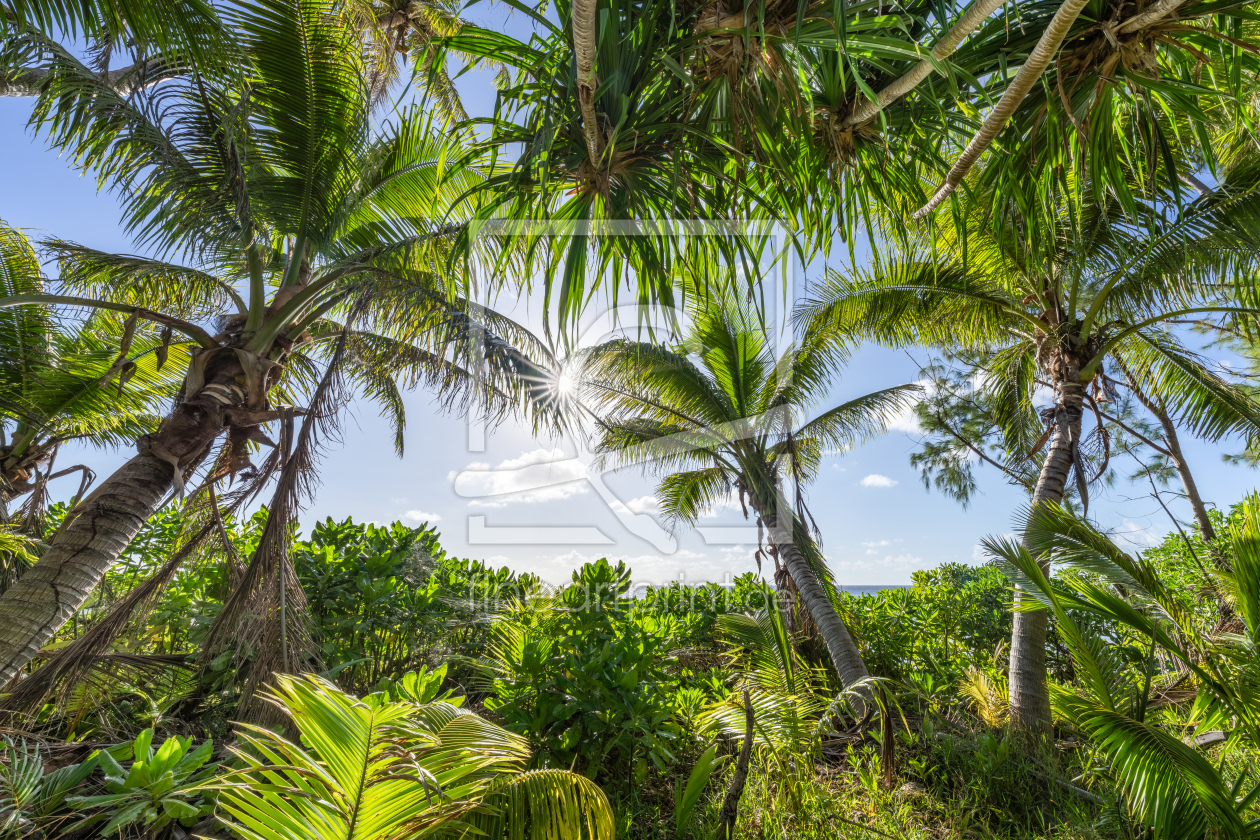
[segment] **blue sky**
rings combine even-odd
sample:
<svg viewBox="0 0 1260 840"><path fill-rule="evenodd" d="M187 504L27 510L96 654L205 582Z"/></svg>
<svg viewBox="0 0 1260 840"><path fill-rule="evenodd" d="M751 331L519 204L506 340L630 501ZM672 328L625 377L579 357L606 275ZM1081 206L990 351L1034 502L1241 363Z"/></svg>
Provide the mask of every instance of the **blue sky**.
<svg viewBox="0 0 1260 840"><path fill-rule="evenodd" d="M750 542L738 507L719 510L702 522L700 531L682 530L673 541L650 520L633 520L634 515L653 516L654 482L631 469L605 476L602 488L587 480L573 441L533 439L525 428L508 423L487 434L482 449L464 419L439 413L430 393L407 393L406 455L395 457L389 426L371 403L355 402L341 442L333 444L324 458L318 495L303 517L304 525L327 516L367 521L435 522L444 545L452 554L485 559L558 582L583 561L604 556L627 559L641 582L716 580L755 569ZM907 459L917 440L909 417L887 436L827 462L808 494L809 505L822 531L824 550L841 585L904 584L912 572L950 561L977 562L977 543L985 535L1011 532L1012 516L1027 498L987 467L979 471L982 493L966 511L950 499L925 490ZM50 234L104 250L134 251L117 222L116 202L25 130L31 101L0 97L0 218L37 238ZM1170 529L1167 519L1144 487L1119 486L1095 491L1091 512L1138 548ZM867 348L859 352L819 410L864 393L915 379L926 353ZM1183 444L1205 499L1225 508L1257 485L1252 470L1221 463L1220 452L1239 449L1235 441L1219 446L1186 439ZM61 453L59 467L82 461L104 477L131 455L130 451L73 450ZM460 83L469 112L486 114L493 106L493 92L484 75L468 75ZM53 493L69 495L77 482L68 478ZM532 322L537 314L518 304L515 315ZM1179 502L1171 507L1186 522L1189 508ZM804 277L816 280L822 267L810 267ZM516 27L520 16L502 25Z"/></svg>

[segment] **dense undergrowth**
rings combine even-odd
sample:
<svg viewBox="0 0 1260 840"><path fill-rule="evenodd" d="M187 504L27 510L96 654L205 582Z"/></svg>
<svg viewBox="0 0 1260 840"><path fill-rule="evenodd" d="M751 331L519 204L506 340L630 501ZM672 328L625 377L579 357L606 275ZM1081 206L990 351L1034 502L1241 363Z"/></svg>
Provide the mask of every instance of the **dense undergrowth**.
<svg viewBox="0 0 1260 840"><path fill-rule="evenodd" d="M256 651L238 644L212 658L198 657L233 570L230 557L248 555L267 514L225 522L221 541L174 575L162 594L134 613L108 652L61 680L31 714L15 716L5 758L5 836L247 837L250 798L266 798L240 780L267 777L259 763L331 766L312 725L332 726L327 709L422 709L407 754L421 768L454 712L476 722L511 758L494 775L436 781L408 830L376 837L454 835L511 808L485 806L469 814L434 816L456 789L479 802L505 796L501 778L553 768L573 772L546 796L570 796L576 813L602 814L590 801L599 786L617 837L710 838L745 734L745 691L756 717L750 775L743 793L736 837L806 840L838 837L1138 838L1170 835L1150 810L1151 788L1177 786L1149 756L1136 771L1117 753L1118 734L1091 730L1081 707L1111 691L1108 708L1134 730L1180 741L1210 729L1229 733L1224 743L1188 753L1204 765L1188 771L1202 789L1208 773L1226 787L1239 827L1257 817L1247 795L1260 776L1260 756L1248 735L1245 705L1232 708L1202 686L1211 676L1186 665L1171 648L1224 634L1249 638L1253 593L1212 589L1236 577L1205 575L1204 561L1238 563L1256 539L1256 510L1216 514L1220 532L1232 535L1217 545L1174 533L1136 562L1165 588L1140 594L1109 580L1120 549L1093 531L1094 560L1077 532L1074 561L1058 569L1049 659L1057 699L1055 732L1040 740L1010 733L1006 720L1005 649L1018 561L917 571L912 586L841 598L842 612L873 674L865 707L852 687L843 692L784 594L750 574L727 585L632 587L631 570L616 560L585 564L566 587L447 555L434 528L327 521L296 537L290 556L310 605L306 626L320 654L308 663L316 677L285 683L275 698L287 710L262 730L242 724L241 686ZM84 636L166 561L185 525L176 511L155 516L108 575L96 598L66 626L48 653ZM1128 598L1145 615L1167 614L1181 622L1167 650L1143 637L1136 624L1107 616L1079 598L1092 587ZM1109 688L1079 673L1102 662ZM309 755L281 737L297 726ZM1239 684L1239 703L1255 703L1254 687ZM63 509L54 507L47 528L55 529Z"/></svg>

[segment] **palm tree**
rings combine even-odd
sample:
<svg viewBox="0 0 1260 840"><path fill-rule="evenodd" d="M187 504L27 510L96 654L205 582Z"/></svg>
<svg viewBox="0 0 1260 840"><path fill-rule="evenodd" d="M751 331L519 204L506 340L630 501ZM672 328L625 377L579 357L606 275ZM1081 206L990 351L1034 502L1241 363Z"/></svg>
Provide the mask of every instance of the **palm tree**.
<svg viewBox="0 0 1260 840"><path fill-rule="evenodd" d="M802 322L845 341L863 337L890 346L921 345L983 352L984 382L1011 461L1017 465L1046 447L1032 493L1032 506L1061 501L1071 475L1086 506L1089 481L1083 454L1093 442L1083 432L1083 417L1095 414L1107 365L1125 365L1145 393L1156 396L1180 422L1205 439L1260 432L1260 409L1239 389L1222 380L1174 336L1167 323L1189 316L1226 314L1254 318L1242 267L1253 263L1260 245L1256 230L1260 191L1225 188L1191 206L1180 219L1166 223L1151 211L1136 222L1122 215L1115 202L1093 202L1080 207L1063 199L1044 215L1025 217L1008 205L1006 223L989 225L979 211L968 217L967 236L959 238L953 228L849 278L834 273L801 311ZM1046 612L1015 612L1010 664L1011 718L1018 728L1042 728L1051 720L1045 668ZM1054 390L1054 406L1039 417L1032 400L1039 379Z"/></svg>
<svg viewBox="0 0 1260 840"><path fill-rule="evenodd" d="M235 48L229 33L225 30L213 5L205 0L88 0L72 3L46 3L27 0L7 0L0 8L0 44L5 45L0 63L0 96L37 96L49 78L48 59L58 53L57 37L86 43L100 73L101 82L123 96L171 72L181 72L204 63L219 64ZM113 54L126 51L134 61L130 66L110 70L108 65Z"/></svg>
<svg viewBox="0 0 1260 840"><path fill-rule="evenodd" d="M920 470L925 489L937 488L967 507L977 489L976 468L982 465L994 467L1011 483L1031 493L1038 478L1043 450L1005 452L1006 435L998 418L1000 406L982 386L985 364L991 360L987 354L957 353L950 363L934 362L921 369L929 395L914 408L923 435L918 447L910 456L910 464ZM1117 455L1128 455L1139 467L1128 479L1149 481L1155 498L1163 505L1160 487L1175 478L1180 480L1183 495L1189 505L1201 535L1209 544L1216 539L1215 528L1181 446L1181 433L1164 403L1146 394L1122 365L1116 364L1124 378L1116 379L1104 373L1099 380L1102 386L1092 407L1103 428L1093 437L1099 450L1095 481L1111 482L1115 474L1111 467ZM1038 425L1023 437L1039 438L1042 428ZM1138 407L1145 409L1152 417L1143 417ZM1214 367L1206 360L1198 360L1206 367Z"/></svg>
<svg viewBox="0 0 1260 840"><path fill-rule="evenodd" d="M581 360L586 392L598 410L596 450L611 464L636 465L666 473L658 488L662 513L676 523L691 523L734 492L765 531L770 553L784 568L820 633L843 684L849 686L869 676L866 667L835 606L838 596L820 549L811 534L801 492L813 478L825 452L845 448L884 429L887 419L907 404L916 386L897 386L851 400L806 421L805 411L822 397L841 358L822 331L808 330L777 354L752 307L741 297L695 299L684 339L675 347L619 339L587 350ZM794 505L785 496L789 482L796 486Z"/></svg>
<svg viewBox="0 0 1260 840"><path fill-rule="evenodd" d="M1219 708L1219 720L1230 720L1236 731L1232 737L1255 737L1260 725L1260 656L1260 500L1253 496L1244 500L1242 520L1231 527L1229 537L1231 574L1203 568L1201 584L1236 609L1236 632L1204 633L1177 593L1164 584L1149 561L1128 555L1087 522L1053 503L1029 511L1023 545L1009 539L986 539L983 544L990 557L1055 616L1060 635L1074 662L1075 684L1054 686L1051 700L1058 715L1097 745L1133 816L1159 838L1249 837L1255 821L1245 822L1260 787L1242 793L1245 779L1226 780L1226 770L1201 752L1197 737L1183 742L1181 732L1168 732L1151 714L1153 698L1191 674L1197 686L1196 708ZM1082 617L1108 625L1150 651L1144 678L1135 678L1115 654L1115 648ZM1065 572L1052 583L1042 566L1047 555ZM1156 655L1175 661L1176 668L1159 668Z"/></svg>
<svg viewBox="0 0 1260 840"><path fill-rule="evenodd" d="M371 86L375 100L382 102L399 80L399 68L409 62L412 66L412 82L447 120L455 122L468 119L457 89L447 67L447 53L441 42L457 33L467 24L459 17L460 4L447 0L349 0L349 10L367 43ZM489 59L482 59L463 53L456 53L463 60L499 70L498 82L501 86L509 82L501 63Z"/></svg>
<svg viewBox="0 0 1260 840"><path fill-rule="evenodd" d="M366 840L458 834L550 840L579 837L607 840L614 838L613 814L605 795L594 783L577 773L555 769L525 770L531 758L528 741L460 707L461 698L435 698L438 680L413 673L403 677L393 691L356 698L316 675L278 677L275 692L269 697L296 726L301 740L249 725L240 728L241 746L232 750L243 767L218 780L220 819L246 840L329 840L354 836Z"/></svg>
<svg viewBox="0 0 1260 840"><path fill-rule="evenodd" d="M40 561L0 599L0 680L12 678L86 598L110 563L167 495L182 492L225 431L209 480L247 470L251 449L270 443L261 426L279 420L282 440L262 470L263 478L284 466L277 496L287 501L266 550L256 557L248 581L286 579L285 522L310 482L319 431L335 423L345 389L354 385L392 410L399 408L395 378L445 387L455 407L504 412L529 404L544 391L545 375L501 335L514 326L460 297L460 278L448 272L448 243L459 222L444 216L451 197L477 179L477 172L450 167L460 148L415 110L404 110L382 125L372 119L369 77L357 31L335 3L268 0L235 8L230 19L246 57L123 95L65 50L55 50L33 120L58 148L120 193L126 225L141 241L165 254L189 256L196 265L101 252L66 241L47 244L60 263L62 294L17 294L0 299L0 309L39 303L111 310L170 328L191 341L190 357L177 404L154 433L138 438L138 454L80 503ZM312 397L306 409L275 404L308 388ZM306 414L300 431L293 431L294 417Z"/></svg>
<svg viewBox="0 0 1260 840"><path fill-rule="evenodd" d="M53 472L57 451L63 443L78 440L100 447L115 446L156 429L161 410L175 392L182 377L176 372L187 363L186 345L172 343L170 331L155 331L133 319L125 323L102 312L80 326L70 327L47 306L0 310L0 516L8 517L7 505L24 495L31 494L28 517L42 510L42 496L49 480L81 471L80 498L90 482L91 472L82 464ZM45 280L35 251L23 233L0 221L0 297L43 293ZM119 338L127 343L127 350L118 353Z"/></svg>

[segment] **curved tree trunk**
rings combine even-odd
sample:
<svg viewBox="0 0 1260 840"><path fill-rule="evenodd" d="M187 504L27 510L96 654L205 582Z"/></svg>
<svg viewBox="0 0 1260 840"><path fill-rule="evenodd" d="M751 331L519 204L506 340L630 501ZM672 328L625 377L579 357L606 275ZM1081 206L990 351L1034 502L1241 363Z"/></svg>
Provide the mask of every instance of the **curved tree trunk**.
<svg viewBox="0 0 1260 840"><path fill-rule="evenodd" d="M1163 428L1170 455L1177 471L1201 534L1207 542L1215 542L1216 534L1204 502L1198 489L1180 446L1175 426L1163 409L1155 412Z"/></svg>
<svg viewBox="0 0 1260 840"><path fill-rule="evenodd" d="M182 487L183 478L199 465L226 424L228 411L243 405L247 393L240 383L246 378L237 354L229 348L216 348L199 352L189 379L204 382L191 399L178 405L164 420L158 432L138 440L139 454L122 466L67 515L67 519L37 563L0 597L0 685L9 683L85 602L105 573L173 487Z"/></svg>
<svg viewBox="0 0 1260 840"><path fill-rule="evenodd" d="M846 687L870 675L850 634L838 613L823 584L796 543L787 527L781 526L776 518L763 515L763 521L767 524L771 542L791 575L801 599L817 626L842 682Z"/></svg>
<svg viewBox="0 0 1260 840"><path fill-rule="evenodd" d="M1046 649L1048 613L1044 609L1031 612L1014 611L1009 668L1009 705L1011 723L1017 730L1047 730L1052 722L1047 682ZM1084 387L1079 381L1079 365L1068 362L1065 378L1058 383L1053 431L1031 504L1032 508L1044 503L1056 503L1062 500L1073 463L1073 442L1080 437ZM1025 597L1016 590L1016 605ZM1048 563L1043 563L1043 567L1048 573Z"/></svg>
<svg viewBox="0 0 1260 840"><path fill-rule="evenodd" d="M1165 439L1167 454L1174 464L1201 534L1208 543L1215 542L1216 534L1207 510L1181 448L1175 424L1163 406L1157 399L1150 397L1140 388L1137 379L1121 361L1120 367L1124 375L1126 383L1136 399L1159 421Z"/></svg>
<svg viewBox="0 0 1260 840"><path fill-rule="evenodd" d="M1008 1L1006 0L975 0L959 20L931 49L932 60L923 59L909 71L879 91L875 100L861 99L841 125L847 128L855 127L872 119L883 109L911 91L930 75L938 64L954 52L960 42L983 23L988 17Z"/></svg>

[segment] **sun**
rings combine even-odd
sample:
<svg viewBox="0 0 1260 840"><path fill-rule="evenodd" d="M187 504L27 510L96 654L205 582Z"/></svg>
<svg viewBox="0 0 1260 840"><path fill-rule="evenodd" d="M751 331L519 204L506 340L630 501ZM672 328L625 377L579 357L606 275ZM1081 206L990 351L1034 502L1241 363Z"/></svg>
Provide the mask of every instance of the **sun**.
<svg viewBox="0 0 1260 840"><path fill-rule="evenodd" d="M556 390L559 395L566 397L571 396L576 392L578 385L578 378L574 375L572 371L566 370L559 375L556 381Z"/></svg>

